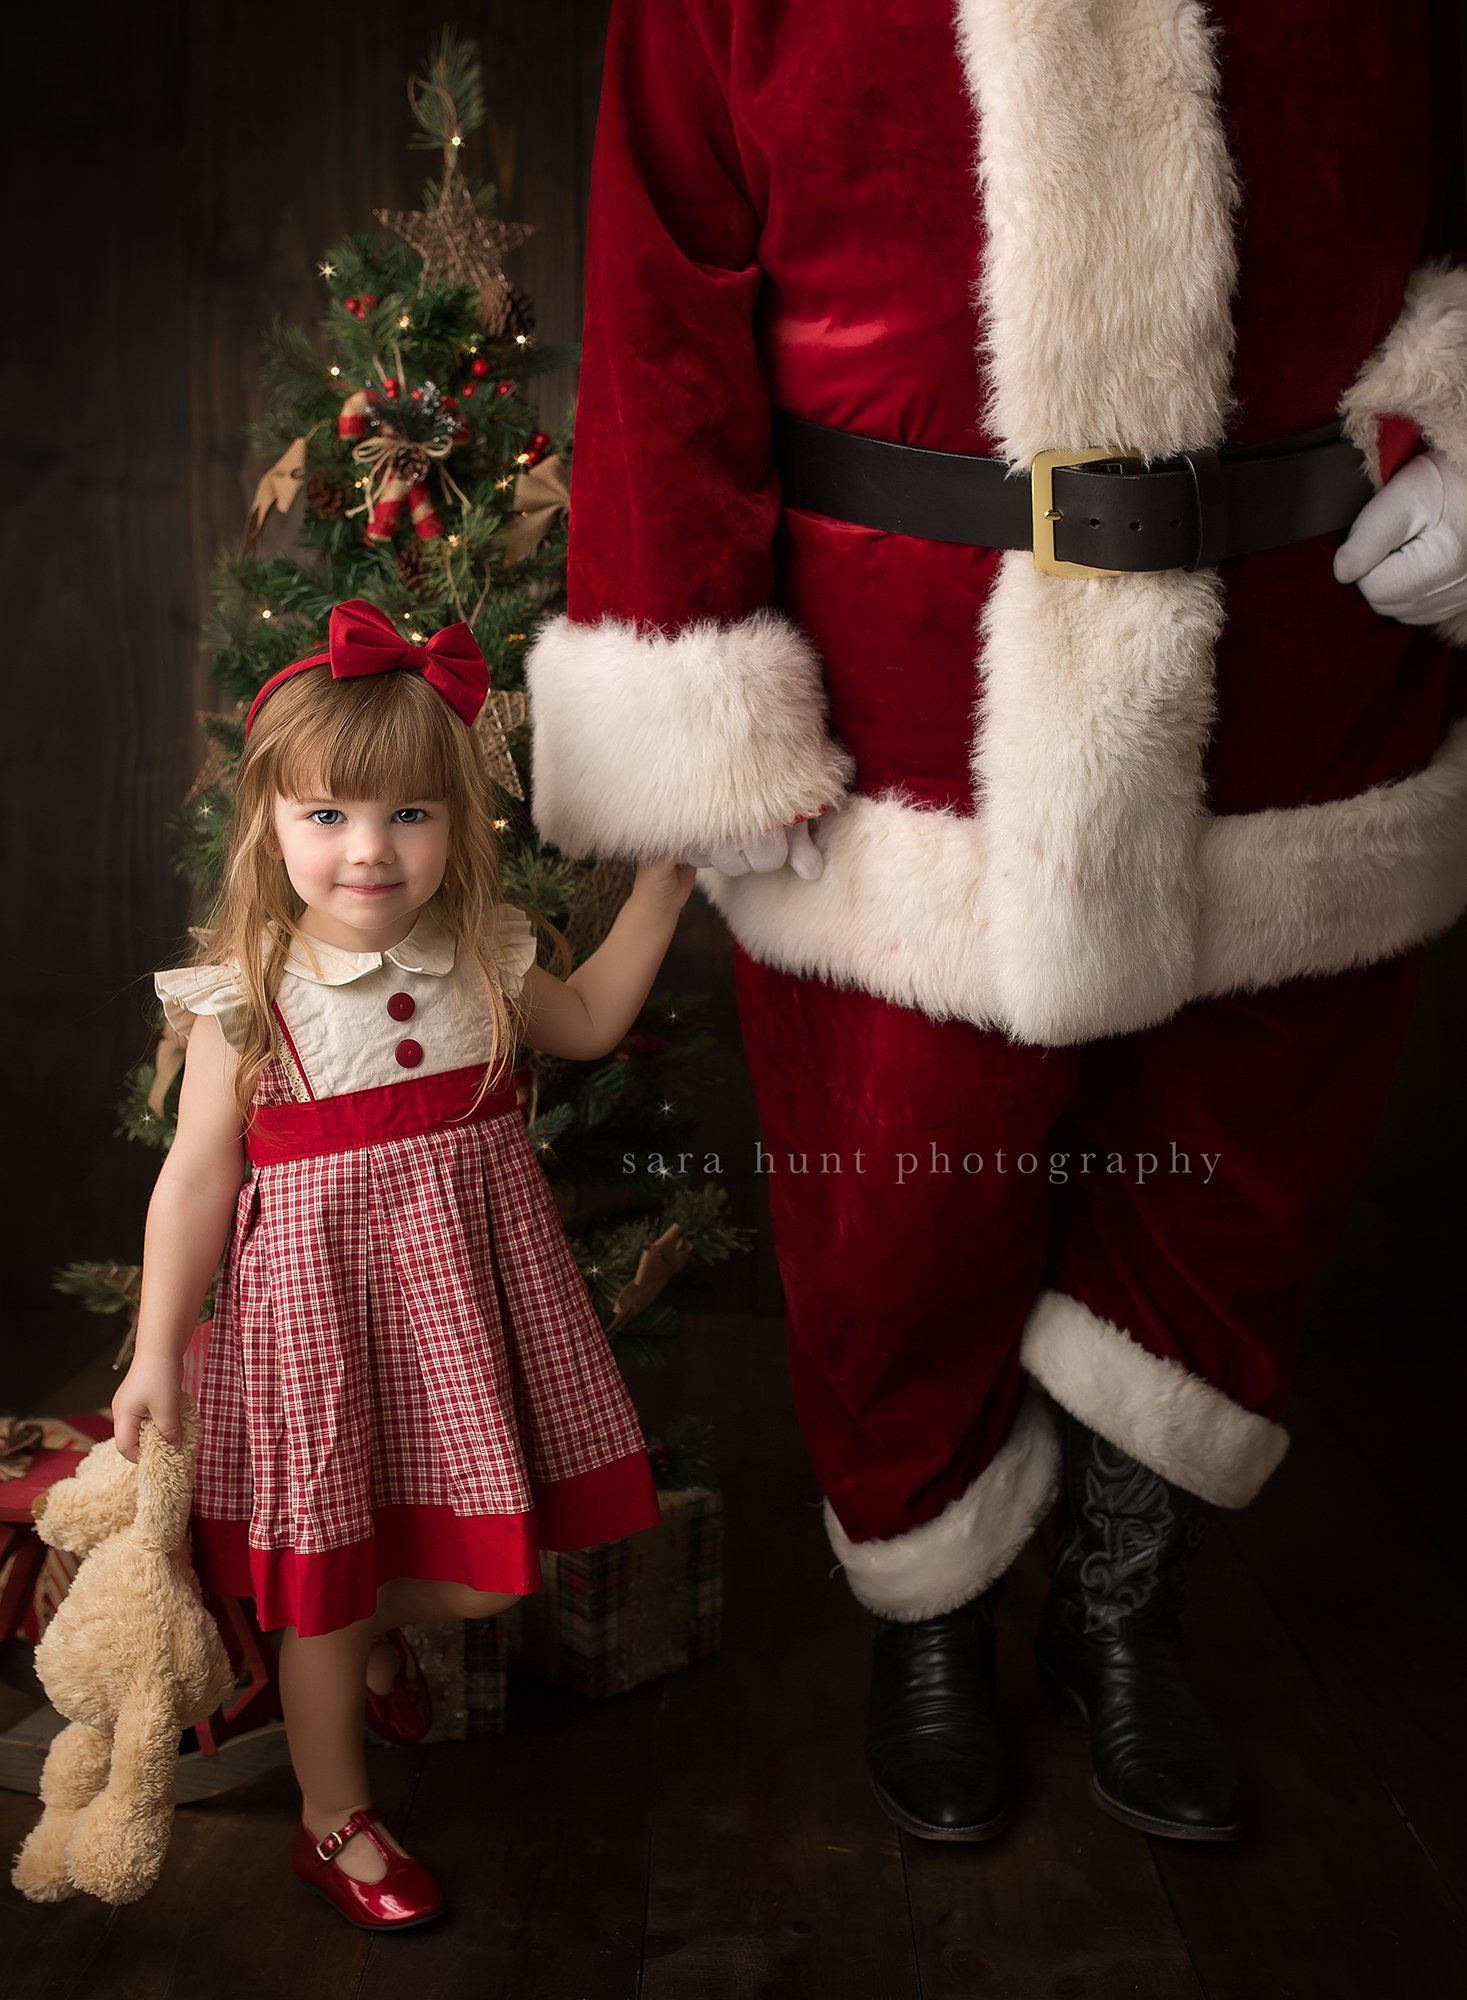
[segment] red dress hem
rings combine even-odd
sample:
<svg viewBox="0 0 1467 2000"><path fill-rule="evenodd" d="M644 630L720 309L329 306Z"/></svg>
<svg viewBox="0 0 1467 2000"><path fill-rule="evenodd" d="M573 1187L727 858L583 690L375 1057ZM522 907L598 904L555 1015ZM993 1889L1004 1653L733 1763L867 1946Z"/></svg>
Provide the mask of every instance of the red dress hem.
<svg viewBox="0 0 1467 2000"><path fill-rule="evenodd" d="M617 1540L660 1524L661 1510L644 1450L581 1474L554 1482L532 1482L533 1510L519 1515L459 1515L447 1506L403 1504L374 1507L372 1536L318 1553L257 1546L248 1541L248 1520L191 1514L192 1558L201 1583L221 1595L254 1598L260 1630L293 1626L301 1637L320 1636L373 1614L380 1584L407 1577L460 1583L479 1591L530 1594L541 1589L540 1550L571 1551Z"/></svg>

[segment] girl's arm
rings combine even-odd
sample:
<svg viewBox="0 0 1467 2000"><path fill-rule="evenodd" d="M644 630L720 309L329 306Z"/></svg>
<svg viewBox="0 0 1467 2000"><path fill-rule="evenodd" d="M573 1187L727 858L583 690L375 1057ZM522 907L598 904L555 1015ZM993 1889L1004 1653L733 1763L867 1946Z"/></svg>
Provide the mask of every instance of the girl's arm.
<svg viewBox="0 0 1467 2000"><path fill-rule="evenodd" d="M676 929L679 915L697 877L695 867L666 859L640 864L631 890L601 945L563 982L540 967L532 967L526 975L524 990L528 1006L523 1040L543 1053L575 1059L595 1059L609 1054L631 1027L648 995Z"/></svg>
<svg viewBox="0 0 1467 2000"><path fill-rule="evenodd" d="M244 1174L243 1131L232 1088L237 1055L225 1040L216 1016L200 1015L190 1029L180 1090L176 1135L159 1172L147 1213L141 1293L133 1363L111 1402L114 1434L121 1455L136 1463L141 1417L149 1415L170 1444L179 1443L181 1359L197 1324L204 1295L224 1249Z"/></svg>

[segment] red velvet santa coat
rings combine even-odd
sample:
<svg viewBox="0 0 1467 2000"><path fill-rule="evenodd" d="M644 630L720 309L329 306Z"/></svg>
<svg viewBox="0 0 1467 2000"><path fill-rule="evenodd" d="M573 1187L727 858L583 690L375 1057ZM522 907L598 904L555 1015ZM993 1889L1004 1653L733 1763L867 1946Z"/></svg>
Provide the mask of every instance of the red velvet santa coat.
<svg viewBox="0 0 1467 2000"><path fill-rule="evenodd" d="M1451 7L1346 0L702 0L615 0L593 165L586 315L572 480L568 612L542 627L531 654L536 824L566 852L649 856L727 840L839 801L818 829L825 873L698 878L751 956L1049 1045L1082 1041L1166 1019L1192 997L1252 988L1392 954L1446 926L1467 900L1467 727L1456 637L1383 619L1331 574L1334 534L1205 569L1074 580L1040 575L1029 556L883 533L782 506L769 451L769 406L881 439L1027 462L1041 447L1124 446L1148 453L1283 435L1343 414L1378 478L1417 431L1377 420L1398 413L1467 470L1467 271L1449 193L1457 140Z"/></svg>
<svg viewBox="0 0 1467 2000"><path fill-rule="evenodd" d="M1179 449L1274 438L1344 416L1377 485L1424 439L1467 471L1467 305L1454 6L1439 0L880 0L614 0L593 168L585 330L572 478L567 611L541 626L529 658L537 827L568 854L681 855L836 804L816 826L824 872L698 876L750 959L1046 1050L1171 1023L1187 1004L1394 958L1446 927L1467 902L1467 628L1432 630L1384 619L1331 573L1337 533L1199 570L1074 579L1041 575L1029 555L902 537L782 507L770 453L770 408L899 443L1027 463L1042 448ZM1221 1504L1242 1505L1279 1460L1279 1424L1053 1291L1036 1300L1023 1365L1108 1436L1122 1433L1065 1387L1075 1361L1096 1375L1135 1455ZM928 1615L972 1592L1020 1544L1053 1482L1055 1447L1036 1408L940 1519L920 1520L922 1496L854 1551L827 1509L832 1539L862 1600L896 1615Z"/></svg>

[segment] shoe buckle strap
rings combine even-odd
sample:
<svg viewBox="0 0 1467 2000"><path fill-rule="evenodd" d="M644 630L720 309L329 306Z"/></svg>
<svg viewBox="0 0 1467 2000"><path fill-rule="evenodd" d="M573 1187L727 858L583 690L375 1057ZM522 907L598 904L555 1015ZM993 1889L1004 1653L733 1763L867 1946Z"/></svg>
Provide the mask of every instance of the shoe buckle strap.
<svg viewBox="0 0 1467 2000"><path fill-rule="evenodd" d="M372 1807L357 1808L342 1825L314 1843L315 1851L321 1863L333 1860L357 1832L365 1833L384 1854L388 1852L373 1826L374 1814Z"/></svg>

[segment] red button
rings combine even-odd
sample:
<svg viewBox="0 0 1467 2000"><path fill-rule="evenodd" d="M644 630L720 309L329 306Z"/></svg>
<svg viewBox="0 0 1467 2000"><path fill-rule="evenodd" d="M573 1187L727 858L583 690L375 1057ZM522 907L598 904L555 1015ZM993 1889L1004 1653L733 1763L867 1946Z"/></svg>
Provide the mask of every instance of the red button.
<svg viewBox="0 0 1467 2000"><path fill-rule="evenodd" d="M405 1039L396 1045L395 1056L398 1063L406 1067L415 1067L422 1061L424 1052L421 1045L414 1039Z"/></svg>
<svg viewBox="0 0 1467 2000"><path fill-rule="evenodd" d="M386 1004L390 1016L397 1020L406 1020L414 1014L416 1003L412 995L406 992L400 991L392 994Z"/></svg>

